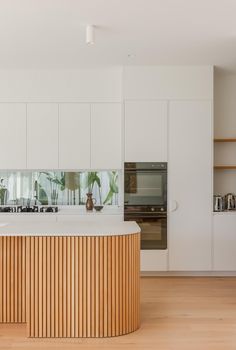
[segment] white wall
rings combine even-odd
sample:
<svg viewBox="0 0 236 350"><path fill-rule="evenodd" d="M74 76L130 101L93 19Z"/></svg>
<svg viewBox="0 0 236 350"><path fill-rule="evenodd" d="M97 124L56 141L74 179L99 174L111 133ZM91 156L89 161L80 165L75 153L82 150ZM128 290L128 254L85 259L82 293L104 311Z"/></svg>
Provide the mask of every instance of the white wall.
<svg viewBox="0 0 236 350"><path fill-rule="evenodd" d="M213 95L212 79L213 75L213 68L210 66L131 66L127 67L113 67L73 70L18 70L0 71L0 102L22 101L25 102L72 102L76 101L89 102L119 102L123 99L160 99L212 99Z"/></svg>
<svg viewBox="0 0 236 350"><path fill-rule="evenodd" d="M236 137L236 74L217 69L215 69L214 80L214 119L215 117L214 130L215 138L225 138Z"/></svg>
<svg viewBox="0 0 236 350"><path fill-rule="evenodd" d="M122 98L122 67L113 68L93 69L84 69L72 71L52 70L35 71L31 70L19 71L20 70L0 71L0 101L21 101L28 102L37 101L35 102L55 101L68 102L72 101L113 102L119 102Z"/></svg>
<svg viewBox="0 0 236 350"><path fill-rule="evenodd" d="M217 69L215 69L214 80L214 134L215 138L236 138L236 74ZM214 193L223 195L229 192L233 192L236 193L236 170L218 170L214 172ZM236 143L216 143L214 147L215 150L214 155L214 165L236 165Z"/></svg>

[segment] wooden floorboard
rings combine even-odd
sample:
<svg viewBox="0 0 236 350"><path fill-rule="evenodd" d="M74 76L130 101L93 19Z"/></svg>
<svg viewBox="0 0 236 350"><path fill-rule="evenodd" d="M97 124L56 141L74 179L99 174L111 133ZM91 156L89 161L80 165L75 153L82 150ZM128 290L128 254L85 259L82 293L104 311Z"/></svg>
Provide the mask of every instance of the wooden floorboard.
<svg viewBox="0 0 236 350"><path fill-rule="evenodd" d="M141 328L134 333L116 338L98 339L26 339L26 325L0 324L0 350L25 350L32 349L36 350L49 349L65 350L76 349L82 350L87 349L115 349L132 350L136 349L165 350L236 350L236 278L232 277L223 278L207 277L200 278L180 277L146 277L141 279Z"/></svg>

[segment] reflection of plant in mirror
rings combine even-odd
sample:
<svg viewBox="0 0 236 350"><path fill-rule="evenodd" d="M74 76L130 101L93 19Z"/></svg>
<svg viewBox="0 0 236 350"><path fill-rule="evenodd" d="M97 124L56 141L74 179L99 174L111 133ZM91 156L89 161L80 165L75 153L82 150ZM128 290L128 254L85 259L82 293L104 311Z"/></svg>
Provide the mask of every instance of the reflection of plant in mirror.
<svg viewBox="0 0 236 350"><path fill-rule="evenodd" d="M73 203L74 205L76 201L75 196L76 198L76 190L78 190L79 203L77 204L82 204L81 191L81 173L79 172L65 172L65 187L67 190L67 202L70 196L70 190L71 192L71 198L73 198Z"/></svg>
<svg viewBox="0 0 236 350"><path fill-rule="evenodd" d="M117 205L119 204L118 191L118 180L119 172L110 170L98 171L91 171L69 172L49 170L39 172L33 171L24 171L0 172L0 204L9 205L15 204L24 205L28 199L33 203L37 203L43 205L84 205L86 201L86 195L88 192L92 192L97 204Z"/></svg>
<svg viewBox="0 0 236 350"><path fill-rule="evenodd" d="M102 202L101 197L101 181L98 175L98 172L88 172L87 179L87 183L88 193L93 193L93 189L95 184L97 184L99 192L99 195L100 203Z"/></svg>
<svg viewBox="0 0 236 350"><path fill-rule="evenodd" d="M0 183L0 204L3 205L4 205L6 200L7 188L5 187L3 182L4 180L5 179L1 178Z"/></svg>
<svg viewBox="0 0 236 350"><path fill-rule="evenodd" d="M50 183L51 193L51 199L52 205L56 205L57 204L58 196L58 191L60 187L60 191L64 191L65 189L65 173L63 172L60 173L60 177L57 177L57 173L55 172L41 172L46 175L47 179Z"/></svg>
<svg viewBox="0 0 236 350"><path fill-rule="evenodd" d="M36 196L36 200L38 200L41 205L46 205L50 204L48 202L48 196L45 190L41 184L37 181L35 181L34 185Z"/></svg>
<svg viewBox="0 0 236 350"><path fill-rule="evenodd" d="M110 189L107 195L107 196L104 201L103 204L106 204L110 202L111 205L112 203L113 195L116 194L118 194L119 191L117 182L118 178L118 173L116 171L112 171L108 173L109 177L109 185Z"/></svg>

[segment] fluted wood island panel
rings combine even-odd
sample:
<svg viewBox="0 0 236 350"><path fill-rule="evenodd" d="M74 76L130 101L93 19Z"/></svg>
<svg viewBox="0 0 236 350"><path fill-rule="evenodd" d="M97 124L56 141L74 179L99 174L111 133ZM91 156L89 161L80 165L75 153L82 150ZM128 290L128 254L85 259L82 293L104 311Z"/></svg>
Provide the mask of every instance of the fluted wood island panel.
<svg viewBox="0 0 236 350"><path fill-rule="evenodd" d="M0 237L0 323L26 323L26 237Z"/></svg>
<svg viewBox="0 0 236 350"><path fill-rule="evenodd" d="M27 291L27 320L29 337L106 337L122 335L136 330L139 326L139 303L140 237L140 233L134 234L106 236L94 236L27 237L27 267L28 280Z"/></svg>

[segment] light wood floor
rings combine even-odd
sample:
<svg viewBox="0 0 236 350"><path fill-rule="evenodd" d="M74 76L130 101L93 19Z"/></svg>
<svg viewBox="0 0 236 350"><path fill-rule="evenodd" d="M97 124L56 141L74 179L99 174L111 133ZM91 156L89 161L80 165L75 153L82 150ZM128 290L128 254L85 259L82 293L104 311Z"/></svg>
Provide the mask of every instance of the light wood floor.
<svg viewBox="0 0 236 350"><path fill-rule="evenodd" d="M26 339L25 325L0 325L0 350L26 350L61 349L65 350L76 349L82 350L87 349L109 349L138 350L142 349L169 350L236 350L236 278L219 278L159 277L141 278L141 328L134 333L122 337L105 339Z"/></svg>

